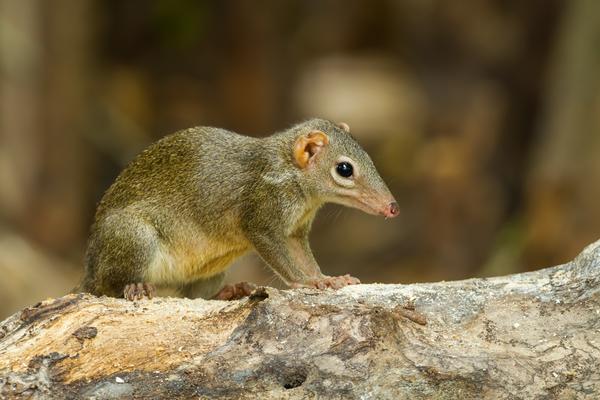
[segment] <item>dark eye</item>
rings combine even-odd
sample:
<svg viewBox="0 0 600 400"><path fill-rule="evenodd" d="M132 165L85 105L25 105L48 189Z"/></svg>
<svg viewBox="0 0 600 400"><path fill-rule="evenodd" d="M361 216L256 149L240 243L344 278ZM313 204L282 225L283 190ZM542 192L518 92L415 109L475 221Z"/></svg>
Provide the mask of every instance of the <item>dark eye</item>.
<svg viewBox="0 0 600 400"><path fill-rule="evenodd" d="M336 169L337 173L341 176L347 178L351 177L353 174L353 168L351 164L347 162L341 162L337 164Z"/></svg>

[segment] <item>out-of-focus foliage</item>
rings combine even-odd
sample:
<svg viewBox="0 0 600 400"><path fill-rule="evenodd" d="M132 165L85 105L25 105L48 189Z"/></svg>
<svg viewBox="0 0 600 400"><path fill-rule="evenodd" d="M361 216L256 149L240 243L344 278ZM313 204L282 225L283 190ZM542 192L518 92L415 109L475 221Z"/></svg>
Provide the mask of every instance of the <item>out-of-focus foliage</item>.
<svg viewBox="0 0 600 400"><path fill-rule="evenodd" d="M327 205L316 222L311 242L326 274L351 273L366 282L407 282L502 274L559 263L573 257L582 247L600 236L600 129L600 3L594 0L472 1L415 0L333 1L168 1L0 0L0 275L0 318L25 304L70 289L80 273L87 232L97 200L127 162L146 145L168 133L194 125L214 125L261 137L308 117L319 116L349 123L355 136L366 147L401 204L401 218L389 221ZM264 284L277 283L256 257L247 257L236 264L230 280L249 279Z"/></svg>

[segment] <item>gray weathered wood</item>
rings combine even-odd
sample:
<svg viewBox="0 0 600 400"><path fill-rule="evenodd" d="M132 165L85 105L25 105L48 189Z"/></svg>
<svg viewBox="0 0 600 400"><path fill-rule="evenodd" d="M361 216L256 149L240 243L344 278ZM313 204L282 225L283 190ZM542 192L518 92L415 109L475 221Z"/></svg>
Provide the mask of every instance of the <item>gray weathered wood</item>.
<svg viewBox="0 0 600 400"><path fill-rule="evenodd" d="M359 285L335 291L261 289L251 299L229 302L162 298L132 302L77 294L49 300L14 315L0 324L0 397L15 398L232 398L291 399L302 398L411 399L431 398L460 399L600 398L600 241L590 246L571 263L534 272L496 278L409 285ZM403 307L413 303L415 312Z"/></svg>

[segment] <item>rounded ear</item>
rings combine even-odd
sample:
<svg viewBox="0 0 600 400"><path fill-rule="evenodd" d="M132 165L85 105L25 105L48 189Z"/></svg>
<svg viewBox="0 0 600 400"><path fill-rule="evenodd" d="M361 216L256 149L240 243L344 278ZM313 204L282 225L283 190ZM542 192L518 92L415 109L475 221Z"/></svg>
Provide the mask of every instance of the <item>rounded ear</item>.
<svg viewBox="0 0 600 400"><path fill-rule="evenodd" d="M315 155L329 143L329 139L327 135L320 131L312 131L306 135L300 136L295 142L293 150L293 155L295 163L302 169L306 168L312 160Z"/></svg>
<svg viewBox="0 0 600 400"><path fill-rule="evenodd" d="M344 122L340 122L336 124L345 131L345 132L350 133L350 128L348 124Z"/></svg>

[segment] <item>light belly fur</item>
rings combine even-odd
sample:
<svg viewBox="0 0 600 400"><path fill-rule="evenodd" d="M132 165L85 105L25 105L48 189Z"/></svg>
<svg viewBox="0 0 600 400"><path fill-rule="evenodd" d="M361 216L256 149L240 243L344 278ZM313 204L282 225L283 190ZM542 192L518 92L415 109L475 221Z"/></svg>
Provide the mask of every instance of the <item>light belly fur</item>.
<svg viewBox="0 0 600 400"><path fill-rule="evenodd" d="M229 265L237 258L244 254L249 248L248 244L238 241L228 241L211 239L199 231L192 234L183 235L167 243L160 244L146 273L145 281L158 285L178 285L188 283L200 279L209 278L226 270Z"/></svg>

